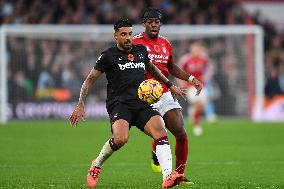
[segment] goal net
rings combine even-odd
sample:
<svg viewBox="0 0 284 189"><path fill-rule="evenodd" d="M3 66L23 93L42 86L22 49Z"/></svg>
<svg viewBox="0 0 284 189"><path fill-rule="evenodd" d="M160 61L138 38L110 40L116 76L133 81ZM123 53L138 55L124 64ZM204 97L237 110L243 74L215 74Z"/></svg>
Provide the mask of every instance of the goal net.
<svg viewBox="0 0 284 189"><path fill-rule="evenodd" d="M44 25L22 25L18 26L1 26L0 77L0 121L4 122L11 119L67 119L77 102L81 85L101 52L113 44L113 26L68 26L60 25L56 26ZM222 116L245 118L256 120L261 120L261 113L263 106L264 73L263 68L263 36L262 29L257 26L195 26L173 25L164 25L161 29L161 34L171 41L176 62L188 51L188 45L198 40L204 45L211 64L215 67L211 82L211 88L210 99L214 105L216 114ZM106 88L106 79L102 76L89 93L86 105L86 113L88 118L107 118L107 113L105 108ZM144 30L141 26L134 26L134 33L136 34ZM183 106L189 106L186 102L181 101Z"/></svg>

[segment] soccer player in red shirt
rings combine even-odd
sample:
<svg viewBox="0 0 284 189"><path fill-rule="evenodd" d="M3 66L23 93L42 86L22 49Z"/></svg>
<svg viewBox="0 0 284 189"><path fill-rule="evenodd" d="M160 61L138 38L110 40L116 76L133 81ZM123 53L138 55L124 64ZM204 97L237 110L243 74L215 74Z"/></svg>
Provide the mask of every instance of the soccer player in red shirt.
<svg viewBox="0 0 284 189"><path fill-rule="evenodd" d="M189 53L187 53L181 57L178 64L182 69L188 73L190 73L193 75L200 81L205 85L205 82L210 79L213 73L213 67L209 64L208 63L208 58L205 51L204 47L202 46L200 42L193 42L189 47ZM198 136L202 134L202 129L199 124L200 120L200 116L204 111L205 106L208 102L208 97L206 87L202 90L202 92L199 96L195 96L195 95L192 91L194 87L193 85L189 83L185 83L181 81L182 82L179 82L180 85L188 88L187 94L187 98L189 102L190 102L192 106L189 106L189 111L188 109L189 117L193 120L193 124L194 126L193 131L194 135Z"/></svg>
<svg viewBox="0 0 284 189"><path fill-rule="evenodd" d="M160 28L162 19L162 15L161 11L157 9L149 8L144 12L143 17L143 24L146 31L134 36L133 41L134 44L139 44L144 45L147 49L149 58L152 63L167 77L171 74L176 77L182 80L187 81L193 84L197 90L195 95L199 95L202 89L202 84L193 76L185 72L178 67L174 62L172 51L172 47L169 41L165 38L159 35ZM186 165L188 156L188 139L186 131L184 127L183 118L181 110L182 108L176 99L171 94L168 87L161 83L163 87L163 95L160 101L154 104L153 105L154 109L157 109L163 117L165 124L166 128L175 136L176 140L175 152L176 158L176 171L184 176L179 182L179 183L183 182L189 184L191 183L184 175ZM160 166L155 154L155 143L153 140L152 145L152 155L151 166L154 172L160 172ZM145 72L145 79L155 78L147 72Z"/></svg>

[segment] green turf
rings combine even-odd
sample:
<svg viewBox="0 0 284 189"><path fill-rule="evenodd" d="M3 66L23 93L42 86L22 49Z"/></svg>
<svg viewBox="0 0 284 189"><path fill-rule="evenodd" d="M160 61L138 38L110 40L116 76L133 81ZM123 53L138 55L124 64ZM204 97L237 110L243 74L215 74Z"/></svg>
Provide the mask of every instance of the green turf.
<svg viewBox="0 0 284 189"><path fill-rule="evenodd" d="M11 122L6 125L0 125L0 188L20 188L24 189L61 188L87 188L85 183L87 171L93 158L98 154L101 147L110 136L109 123L91 121L82 123L76 128L71 128L66 121L32 121L30 122ZM200 137L193 137L190 133L190 144L189 161L186 174L196 183L191 186L180 186L177 188L208 189L238 189L253 188L258 189L267 188L271 189L284 188L284 124L256 124L249 121L220 121L215 124L204 123L204 135ZM150 148L150 139L134 127L130 133L129 143L109 159L104 165L97 189L111 188L126 189L131 188L155 189L161 188L161 175L152 173L149 166ZM174 139L171 135L170 142L174 144ZM190 131L188 123L185 127Z"/></svg>

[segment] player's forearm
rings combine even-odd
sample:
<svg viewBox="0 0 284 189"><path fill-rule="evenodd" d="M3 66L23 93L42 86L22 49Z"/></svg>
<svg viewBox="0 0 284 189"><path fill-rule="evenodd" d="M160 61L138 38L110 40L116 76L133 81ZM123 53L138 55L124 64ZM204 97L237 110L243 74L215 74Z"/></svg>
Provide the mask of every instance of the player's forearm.
<svg viewBox="0 0 284 189"><path fill-rule="evenodd" d="M192 75L186 72L179 67L175 64L171 64L173 65L169 66L169 70L170 74L171 74L175 77L179 79L184 81L188 81L192 83L195 77Z"/></svg>
<svg viewBox="0 0 284 189"><path fill-rule="evenodd" d="M186 81L188 81L188 80L190 76L191 75L187 73L180 68L175 64L172 64L172 66L169 66L169 70L170 74L179 79Z"/></svg>
<svg viewBox="0 0 284 189"><path fill-rule="evenodd" d="M169 87L172 85L170 82L161 72L154 64L152 64L148 66L147 69L148 72L159 81L165 83L163 84L167 84L165 85Z"/></svg>
<svg viewBox="0 0 284 189"><path fill-rule="evenodd" d="M90 83L86 80L85 80L82 86L80 91L80 95L78 103L78 106L84 106L84 104L86 97L87 97L90 86L91 85L87 83Z"/></svg>
<svg viewBox="0 0 284 189"><path fill-rule="evenodd" d="M98 79L101 74L101 72L97 70L93 69L92 70L87 77L83 83L80 91L80 95L78 103L78 106L84 106L84 103L88 94L89 90L93 85L96 80Z"/></svg>

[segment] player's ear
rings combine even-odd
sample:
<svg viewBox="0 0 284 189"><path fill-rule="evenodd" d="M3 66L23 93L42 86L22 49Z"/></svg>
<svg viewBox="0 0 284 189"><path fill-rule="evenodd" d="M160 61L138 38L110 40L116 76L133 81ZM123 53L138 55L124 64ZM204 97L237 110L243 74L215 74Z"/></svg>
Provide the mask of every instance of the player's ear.
<svg viewBox="0 0 284 189"><path fill-rule="evenodd" d="M117 32L114 32L114 39L117 40Z"/></svg>

